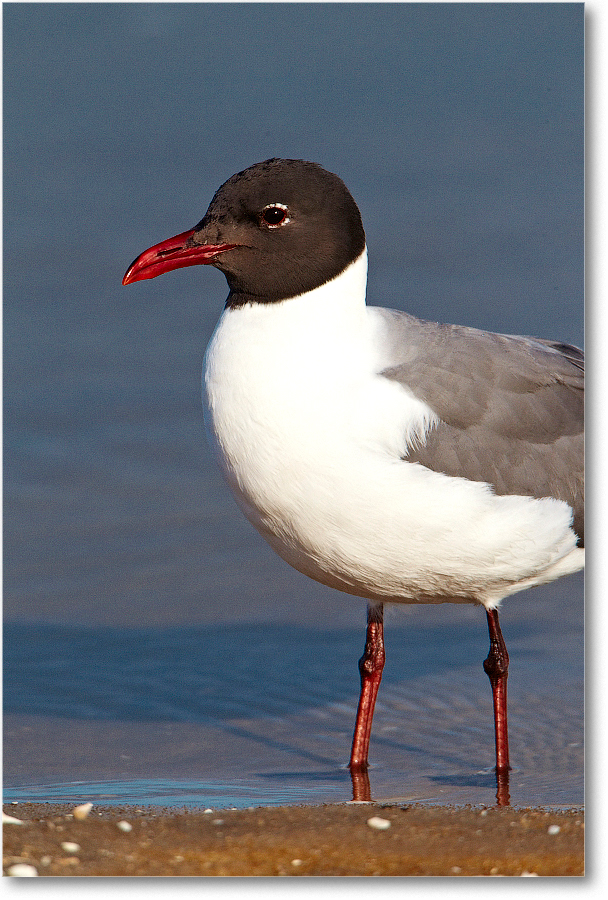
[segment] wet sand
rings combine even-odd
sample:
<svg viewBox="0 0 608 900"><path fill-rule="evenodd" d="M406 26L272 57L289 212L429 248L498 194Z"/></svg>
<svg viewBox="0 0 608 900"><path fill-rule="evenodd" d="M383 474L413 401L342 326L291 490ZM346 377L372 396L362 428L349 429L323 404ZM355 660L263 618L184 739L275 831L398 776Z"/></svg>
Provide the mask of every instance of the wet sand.
<svg viewBox="0 0 608 900"><path fill-rule="evenodd" d="M74 806L24 803L4 806L5 812L23 822L4 826L4 874L10 874L13 866L26 863L40 876L435 876L581 876L584 872L584 810L549 811L542 809L424 807L420 805L349 804L232 810L165 810L131 807L94 807L83 821L74 817ZM374 828L368 820L381 819Z"/></svg>

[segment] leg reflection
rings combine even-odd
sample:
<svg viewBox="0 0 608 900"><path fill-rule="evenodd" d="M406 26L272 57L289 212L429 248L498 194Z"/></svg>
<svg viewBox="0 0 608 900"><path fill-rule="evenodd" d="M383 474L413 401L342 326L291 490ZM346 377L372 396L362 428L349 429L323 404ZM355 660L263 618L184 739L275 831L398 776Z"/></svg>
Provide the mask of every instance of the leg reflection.
<svg viewBox="0 0 608 900"><path fill-rule="evenodd" d="M371 801L371 787L368 772L366 771L355 771L351 770L352 788L353 797L352 798L353 801Z"/></svg>

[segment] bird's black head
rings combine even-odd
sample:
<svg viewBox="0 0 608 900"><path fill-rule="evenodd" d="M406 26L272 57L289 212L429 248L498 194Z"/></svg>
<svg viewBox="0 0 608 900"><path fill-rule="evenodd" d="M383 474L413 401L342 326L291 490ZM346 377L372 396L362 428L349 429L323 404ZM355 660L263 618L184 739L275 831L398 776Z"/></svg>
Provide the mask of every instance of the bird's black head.
<svg viewBox="0 0 608 900"><path fill-rule="evenodd" d="M233 306L249 302L273 302L307 292L334 278L361 254L365 246L365 236L358 207L341 179L314 163L301 160L269 159L234 175L219 188L203 218L194 229L148 250L137 259L127 272L124 283L155 276L173 268L200 263L213 265L225 273L231 291L228 303Z"/></svg>

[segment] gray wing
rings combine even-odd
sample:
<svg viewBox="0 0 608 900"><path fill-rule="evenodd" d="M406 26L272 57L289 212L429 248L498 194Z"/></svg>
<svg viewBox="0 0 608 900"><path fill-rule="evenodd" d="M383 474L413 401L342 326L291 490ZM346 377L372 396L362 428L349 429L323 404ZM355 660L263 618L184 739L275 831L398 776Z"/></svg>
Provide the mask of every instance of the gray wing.
<svg viewBox="0 0 608 900"><path fill-rule="evenodd" d="M397 381L430 406L441 421L428 434L424 443L411 448L405 459L446 474L489 483L499 495L516 494L537 497L553 497L566 501L574 510L574 529L582 546L584 539L584 353L576 347L556 342L489 333L470 328L426 322L400 312L377 309L387 325L390 364L381 374Z"/></svg>

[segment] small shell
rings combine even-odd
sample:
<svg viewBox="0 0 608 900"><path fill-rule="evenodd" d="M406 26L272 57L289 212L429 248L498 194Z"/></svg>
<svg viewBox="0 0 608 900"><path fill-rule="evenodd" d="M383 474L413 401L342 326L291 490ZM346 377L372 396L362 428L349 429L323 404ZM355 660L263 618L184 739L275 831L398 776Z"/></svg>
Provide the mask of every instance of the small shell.
<svg viewBox="0 0 608 900"><path fill-rule="evenodd" d="M5 825L13 824L14 825L20 824L24 824L22 820L9 815L3 812L2 815L2 824Z"/></svg>
<svg viewBox="0 0 608 900"><path fill-rule="evenodd" d="M86 818L89 814L93 806L92 802L88 802L78 806L74 808L73 813L74 818L78 820L82 820Z"/></svg>
<svg viewBox="0 0 608 900"><path fill-rule="evenodd" d="M367 825L374 829L381 830L385 830L391 827L391 823L390 820L375 816L367 820Z"/></svg>
<svg viewBox="0 0 608 900"><path fill-rule="evenodd" d="M133 826L128 822L123 820L117 823L117 827L122 831L127 833L128 832L132 831Z"/></svg>
<svg viewBox="0 0 608 900"><path fill-rule="evenodd" d="M34 877L39 875L35 867L31 865L23 863L19 863L11 866L7 869L7 874L11 876L22 877Z"/></svg>
<svg viewBox="0 0 608 900"><path fill-rule="evenodd" d="M78 853L82 849L78 843L67 841L61 842L61 848L66 852L72 854Z"/></svg>

